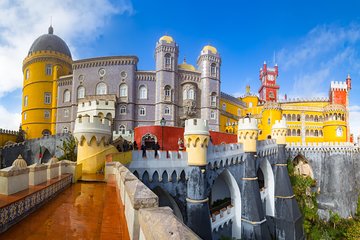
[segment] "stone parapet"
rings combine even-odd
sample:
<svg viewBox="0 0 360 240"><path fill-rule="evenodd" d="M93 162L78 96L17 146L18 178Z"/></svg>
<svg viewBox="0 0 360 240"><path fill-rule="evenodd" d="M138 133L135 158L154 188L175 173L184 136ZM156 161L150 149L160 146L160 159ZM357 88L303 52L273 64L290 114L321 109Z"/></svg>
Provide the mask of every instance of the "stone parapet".
<svg viewBox="0 0 360 240"><path fill-rule="evenodd" d="M47 181L47 168L49 167L43 164L36 163L34 164L29 166L29 185L34 186L32 185L37 185L43 183Z"/></svg>
<svg viewBox="0 0 360 240"><path fill-rule="evenodd" d="M139 240L157 240L180 239L201 239L184 224L177 219L169 207L160 207L156 208L152 208L140 209L139 214L139 219L140 231Z"/></svg>
<svg viewBox="0 0 360 240"><path fill-rule="evenodd" d="M47 166L47 179L50 180L50 179L55 178L59 176L59 167L60 163L54 163L50 162L46 164Z"/></svg>
<svg viewBox="0 0 360 240"><path fill-rule="evenodd" d="M29 182L29 169L27 168L20 168L16 166L10 166L12 167L5 168L0 170L0 194L9 195L19 192L28 188Z"/></svg>

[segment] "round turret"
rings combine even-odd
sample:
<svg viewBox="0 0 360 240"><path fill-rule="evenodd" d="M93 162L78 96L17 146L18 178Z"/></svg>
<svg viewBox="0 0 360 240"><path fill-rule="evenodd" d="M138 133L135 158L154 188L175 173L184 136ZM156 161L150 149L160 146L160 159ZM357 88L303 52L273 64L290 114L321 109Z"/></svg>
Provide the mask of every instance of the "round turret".
<svg viewBox="0 0 360 240"><path fill-rule="evenodd" d="M274 125L272 127L272 138L275 139L277 144L286 144L286 140L287 128L286 119L283 118L282 120L276 120Z"/></svg>
<svg viewBox="0 0 360 240"><path fill-rule="evenodd" d="M259 136L259 140L263 140L271 138L272 132L272 125L278 120L279 122L282 118L282 113L281 106L279 103L273 102L266 102L264 105L262 112L261 126L260 127L262 131L260 135Z"/></svg>
<svg viewBox="0 0 360 240"><path fill-rule="evenodd" d="M346 107L340 104L328 104L324 109L324 125L323 130L324 138L324 142L346 142L347 138L347 133L346 112Z"/></svg>
<svg viewBox="0 0 360 240"><path fill-rule="evenodd" d="M244 117L246 118L239 119L238 126L238 142L243 144L243 148L244 152L256 152L256 144L258 136L258 123L256 119L248 117Z"/></svg>
<svg viewBox="0 0 360 240"><path fill-rule="evenodd" d="M201 119L190 119L185 121L185 128L184 137L186 148L188 155L188 165L197 166L203 166L207 165L207 149L210 138L208 121Z"/></svg>
<svg viewBox="0 0 360 240"><path fill-rule="evenodd" d="M26 162L20 154L17 159L13 162L12 166L15 166L19 168L27 168L27 164Z"/></svg>

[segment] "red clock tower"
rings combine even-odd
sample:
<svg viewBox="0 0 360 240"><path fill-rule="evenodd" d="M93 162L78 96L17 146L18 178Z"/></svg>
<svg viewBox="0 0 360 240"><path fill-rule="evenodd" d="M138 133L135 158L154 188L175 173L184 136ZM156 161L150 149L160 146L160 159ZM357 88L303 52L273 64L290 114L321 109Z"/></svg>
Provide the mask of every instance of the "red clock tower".
<svg viewBox="0 0 360 240"><path fill-rule="evenodd" d="M259 94L260 100L265 101L271 101L276 102L278 98L278 94L279 86L275 84L278 76L278 67L276 63L274 67L275 68L268 68L266 62L264 62L263 67L264 68L260 68L260 71L259 78L261 82L261 85L259 90Z"/></svg>

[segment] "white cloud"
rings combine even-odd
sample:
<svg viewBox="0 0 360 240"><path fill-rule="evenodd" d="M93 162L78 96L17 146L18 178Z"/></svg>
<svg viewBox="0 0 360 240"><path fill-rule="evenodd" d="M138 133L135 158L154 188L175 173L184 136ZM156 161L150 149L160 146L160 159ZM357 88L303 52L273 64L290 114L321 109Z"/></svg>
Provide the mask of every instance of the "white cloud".
<svg viewBox="0 0 360 240"><path fill-rule="evenodd" d="M21 119L21 114L19 113L12 113L2 106L0 106L0 127L1 129L16 130L16 132L19 128Z"/></svg>
<svg viewBox="0 0 360 240"><path fill-rule="evenodd" d="M360 136L360 106L356 105L352 106L350 106L349 117L350 130L354 137L354 141L357 142L357 137Z"/></svg>
<svg viewBox="0 0 360 240"><path fill-rule="evenodd" d="M125 14L133 14L132 3L128 0L113 1L109 0L63 0L59 1L55 0L0 0L0 71L2 75L0 82L0 97L6 100L6 95L22 86L22 62L34 40L39 36L47 32L51 18L54 29L54 33L60 36L70 47L73 57L76 58L76 46L83 44L89 44L104 32L102 30L114 15ZM0 126L6 126L5 117L0 118ZM6 112L6 108L0 105L0 109ZM0 104L4 105L4 101Z"/></svg>

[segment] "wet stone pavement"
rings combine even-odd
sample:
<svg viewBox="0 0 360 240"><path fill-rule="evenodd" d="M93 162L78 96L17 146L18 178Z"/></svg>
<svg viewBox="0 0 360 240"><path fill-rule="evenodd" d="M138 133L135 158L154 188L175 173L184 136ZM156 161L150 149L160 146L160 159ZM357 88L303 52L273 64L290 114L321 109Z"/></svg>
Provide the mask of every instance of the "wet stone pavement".
<svg viewBox="0 0 360 240"><path fill-rule="evenodd" d="M36 211L0 235L0 240L33 239L102 239L120 239L124 240L129 239L124 213L124 209L118 200L115 184L111 180L109 183L99 182L81 182L74 184L44 205Z"/></svg>

